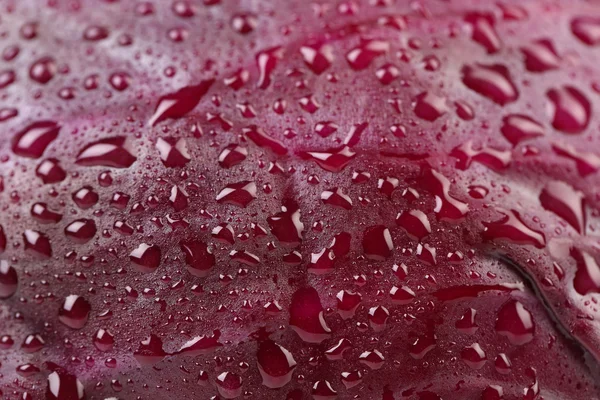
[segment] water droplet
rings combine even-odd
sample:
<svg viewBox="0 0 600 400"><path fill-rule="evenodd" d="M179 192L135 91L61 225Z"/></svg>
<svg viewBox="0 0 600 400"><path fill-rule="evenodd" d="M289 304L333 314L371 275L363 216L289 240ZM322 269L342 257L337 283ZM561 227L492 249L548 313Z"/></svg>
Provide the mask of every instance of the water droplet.
<svg viewBox="0 0 600 400"><path fill-rule="evenodd" d="M106 27L102 26L90 26L84 30L83 37L85 40L92 41L99 41L105 39L109 36L109 31Z"/></svg>
<svg viewBox="0 0 600 400"><path fill-rule="evenodd" d="M484 390L482 394L482 400L502 400L503 398L503 390L501 386L495 385L489 385Z"/></svg>
<svg viewBox="0 0 600 400"><path fill-rule="evenodd" d="M304 341L310 343L320 343L324 340L330 337L331 331L324 320L323 313L323 308L317 291L313 288L309 287L305 287L297 290L292 297L289 311L290 317L289 325L299 336Z"/></svg>
<svg viewBox="0 0 600 400"><path fill-rule="evenodd" d="M239 69L228 77L223 79L224 84L229 87L237 91L243 87L248 81L250 77L250 73L245 69Z"/></svg>
<svg viewBox="0 0 600 400"><path fill-rule="evenodd" d="M58 160L53 158L48 159L44 160L37 166L35 173L42 180L44 184L48 184L57 183L63 181L66 177L66 173L60 165Z"/></svg>
<svg viewBox="0 0 600 400"><path fill-rule="evenodd" d="M72 222L65 227L64 231L66 236L72 240L80 244L85 243L92 239L95 235L97 231L96 225L94 221L90 219L79 219Z"/></svg>
<svg viewBox="0 0 600 400"><path fill-rule="evenodd" d="M314 400L334 400L337 396L337 392L334 390L329 382L325 380L317 381L313 384L312 389L312 396Z"/></svg>
<svg viewBox="0 0 600 400"><path fill-rule="evenodd" d="M329 172L339 172L343 170L357 154L351 150L349 146L343 146L345 147L323 151L313 151L300 153L303 157L314 160L320 167Z"/></svg>
<svg viewBox="0 0 600 400"><path fill-rule="evenodd" d="M288 150L282 142L268 135L260 128L254 125L248 127L243 129L243 134L247 137L253 142L260 147L266 148L272 151L278 155L283 155L287 154Z"/></svg>
<svg viewBox="0 0 600 400"><path fill-rule="evenodd" d="M400 71L397 66L388 63L382 66L376 70L375 74L378 80L384 85L388 85L394 81L400 75Z"/></svg>
<svg viewBox="0 0 600 400"><path fill-rule="evenodd" d="M54 223L59 222L62 218L61 214L50 209L46 203L34 203L31 208L31 215L39 222L43 224Z"/></svg>
<svg viewBox="0 0 600 400"><path fill-rule="evenodd" d="M502 306L498 313L495 326L496 331L501 335L507 337L510 342L515 345L523 345L533 340L535 329L533 318L530 312L517 300L510 300Z"/></svg>
<svg viewBox="0 0 600 400"><path fill-rule="evenodd" d="M495 370L501 374L508 374L510 373L512 368L512 364L507 355L503 353L499 353L495 360Z"/></svg>
<svg viewBox="0 0 600 400"><path fill-rule="evenodd" d="M16 75L14 71L12 70L5 70L0 72L0 89L3 89L14 83L16 80Z"/></svg>
<svg viewBox="0 0 600 400"><path fill-rule="evenodd" d="M93 344L98 350L103 352L107 352L112 350L115 342L114 337L110 332L104 329L100 328L96 332L93 337Z"/></svg>
<svg viewBox="0 0 600 400"><path fill-rule="evenodd" d="M217 376L215 382L220 395L227 399L233 399L241 396L242 392L242 385L243 381L241 377L235 373L229 372L223 372Z"/></svg>
<svg viewBox="0 0 600 400"><path fill-rule="evenodd" d="M380 332L384 330L390 314L386 307L380 306L370 308L368 313L370 325L375 332Z"/></svg>
<svg viewBox="0 0 600 400"><path fill-rule="evenodd" d="M372 370L378 370L383 366L385 359L382 353L375 349L376 350L370 351L366 351L360 354L359 358L359 362L360 362L368 367Z"/></svg>
<svg viewBox="0 0 600 400"><path fill-rule="evenodd" d="M124 135L110 138L98 140L84 147L79 153L76 160L76 164L87 166L103 166L119 168L129 168L137 159L131 152L128 139Z"/></svg>
<svg viewBox="0 0 600 400"><path fill-rule="evenodd" d="M378 225L367 228L364 232L362 244L365 255L369 258L375 260L382 261L391 256L391 254L393 247L392 237L388 229L382 225Z"/></svg>
<svg viewBox="0 0 600 400"><path fill-rule="evenodd" d="M349 51L346 55L346 59L353 70L363 70L369 67L375 59L389 51L390 46L388 42L379 40L363 40L360 45Z"/></svg>
<svg viewBox="0 0 600 400"><path fill-rule="evenodd" d="M219 340L221 334L219 330L215 330L211 336L207 335L197 336L188 341L182 345L180 349L175 354L185 355L191 357L197 357L201 355L209 354L216 349L223 346L218 340Z"/></svg>
<svg viewBox="0 0 600 400"><path fill-rule="evenodd" d="M341 378L342 382L346 388L347 389L353 388L354 387L358 385L362 382L363 375L361 371L357 370L355 371L345 371L341 373Z"/></svg>
<svg viewBox="0 0 600 400"><path fill-rule="evenodd" d="M457 168L464 170L469 168L473 161L477 162L490 168L496 170L501 170L507 168L510 163L512 156L512 152L509 150L502 150L491 147L483 147L477 150L470 139L469 141L455 148L451 151L450 155L458 159L456 164Z"/></svg>
<svg viewBox="0 0 600 400"><path fill-rule="evenodd" d="M593 153L580 151L568 144L563 144L553 143L552 146L553 151L557 154L575 161L579 174L583 177L596 172L600 167L600 157Z"/></svg>
<svg viewBox="0 0 600 400"><path fill-rule="evenodd" d="M25 251L29 252L37 256L44 258L50 258L52 255L52 249L49 238L44 234L38 231L32 230L26 230L23 234L24 245Z"/></svg>
<svg viewBox="0 0 600 400"><path fill-rule="evenodd" d="M21 346L21 348L24 352L29 354L37 352L43 348L45 344L44 339L38 334L31 334L26 336Z"/></svg>
<svg viewBox="0 0 600 400"><path fill-rule="evenodd" d="M416 97L414 101L414 112L418 117L428 121L434 121L446 113L448 110L446 103L446 99L431 92L423 92Z"/></svg>
<svg viewBox="0 0 600 400"><path fill-rule="evenodd" d="M467 204L457 199L450 194L450 181L440 173L432 169L425 169L421 183L429 191L436 196L436 206L434 211L441 220L455 220L462 219L467 213L469 209Z"/></svg>
<svg viewBox="0 0 600 400"><path fill-rule="evenodd" d="M281 212L267 218L267 221L272 234L282 243L293 245L301 244L302 240L302 234L304 230L304 225L301 221L301 214L297 204L290 202L285 202Z"/></svg>
<svg viewBox="0 0 600 400"><path fill-rule="evenodd" d="M184 87L173 93L168 94L160 98L153 114L149 120L148 125L153 126L167 119L176 119L184 116L196 107L205 94L206 94L214 82L214 79L200 81L199 84Z"/></svg>
<svg viewBox="0 0 600 400"><path fill-rule="evenodd" d="M130 85L131 81L130 75L125 72L115 72L109 76L109 83L115 90L119 91L123 91L127 89Z"/></svg>
<svg viewBox="0 0 600 400"><path fill-rule="evenodd" d="M580 133L587 128L591 117L591 104L585 95L575 87L566 85L548 91L547 96L550 101L550 114L554 128L564 133L571 134L575 134Z"/></svg>
<svg viewBox="0 0 600 400"><path fill-rule="evenodd" d="M253 200L257 198L257 188L255 183L250 181L244 181L236 183L229 184L218 193L216 200L218 203L229 204L244 208Z"/></svg>
<svg viewBox="0 0 600 400"><path fill-rule="evenodd" d="M397 287L398 286L393 286L390 291L390 296L394 304L400 305L404 305L408 304L412 302L416 296L414 291L407 286Z"/></svg>
<svg viewBox="0 0 600 400"><path fill-rule="evenodd" d="M78 380L76 376L68 373L60 369L57 369L48 376L47 381L46 400L82 400L86 398L83 384Z"/></svg>
<svg viewBox="0 0 600 400"><path fill-rule="evenodd" d="M488 54L492 54L498 52L502 46L502 42L494 27L496 21L492 13L479 13L475 12L473 13L469 13L465 18L466 21L472 25L472 39L481 45L486 49Z"/></svg>
<svg viewBox="0 0 600 400"><path fill-rule="evenodd" d="M72 198L75 203L79 208L83 209L87 209L92 207L97 203L99 199L99 195L95 192L93 188L89 186L85 186L73 193Z"/></svg>
<svg viewBox="0 0 600 400"><path fill-rule="evenodd" d="M403 228L410 237L416 240L421 240L431 232L431 228L429 220L426 214L418 210L410 210L410 211L401 212L396 216L396 224Z"/></svg>
<svg viewBox="0 0 600 400"><path fill-rule="evenodd" d="M246 148L236 144L230 144L221 152L218 158L219 163L222 167L226 168L230 168L241 163L247 158L248 152Z"/></svg>
<svg viewBox="0 0 600 400"><path fill-rule="evenodd" d="M145 243L141 243L138 247L131 252L129 256L130 259L136 267L138 271L145 273L153 272L157 269L160 264L161 260L161 249L156 245L149 245Z"/></svg>
<svg viewBox="0 0 600 400"><path fill-rule="evenodd" d="M326 204L334 206L347 210L351 210L353 204L351 199L348 195L344 194L340 188L334 188L322 192L320 197L322 202Z"/></svg>
<svg viewBox="0 0 600 400"><path fill-rule="evenodd" d="M539 39L526 46L521 48L521 52L525 55L525 65L528 71L535 72L545 72L559 68L561 60L556 51L552 42L548 39Z"/></svg>
<svg viewBox="0 0 600 400"><path fill-rule="evenodd" d="M151 334L147 339L143 340L138 348L134 353L134 358L143 366L153 365L159 362L165 358L167 354L163 349L163 345L162 341L157 335Z"/></svg>
<svg viewBox="0 0 600 400"><path fill-rule="evenodd" d="M584 233L586 224L585 203L584 194L580 191L575 190L572 186L560 181L551 181L546 184L539 197L541 203L544 208L554 213L568 222L580 234Z"/></svg>
<svg viewBox="0 0 600 400"><path fill-rule="evenodd" d="M526 245L532 245L538 248L544 248L546 243L544 233L534 230L525 225L517 211L513 210L497 210L505 216L499 220L492 222L483 222L485 227L483 234L484 239L489 240L506 240L512 243Z"/></svg>
<svg viewBox="0 0 600 400"><path fill-rule="evenodd" d="M362 300L361 294L346 290L342 290L336 294L337 301L337 305L338 311L343 320L349 319L353 317Z"/></svg>
<svg viewBox="0 0 600 400"><path fill-rule="evenodd" d="M413 358L419 360L424 358L426 354L435 348L437 339L436 335L432 332L427 332L416 338L410 346L409 353Z"/></svg>
<svg viewBox="0 0 600 400"><path fill-rule="evenodd" d="M263 380L263 385L273 389L283 387L291 381L293 372L296 366L296 362L291 352L270 340L267 340L260 343L257 353L257 366Z"/></svg>
<svg viewBox="0 0 600 400"><path fill-rule="evenodd" d="M0 260L0 299L5 299L10 297L16 293L18 285L18 277L16 269L10 265L4 260Z"/></svg>
<svg viewBox="0 0 600 400"><path fill-rule="evenodd" d="M12 149L14 153L22 157L35 158L40 158L43 154L48 146L57 138L61 127L55 121L39 121L29 125L15 135L12 144Z"/></svg>
<svg viewBox="0 0 600 400"><path fill-rule="evenodd" d="M81 329L86 325L91 309L90 303L82 297L77 295L68 295L65 299L62 305L59 309L58 316L60 322L73 329Z"/></svg>
<svg viewBox="0 0 600 400"><path fill-rule="evenodd" d="M573 285L576 291L582 296L591 293L600 293L600 267L592 255L584 251L582 251L576 248L572 248L570 252L571 257L576 261L577 270L573 281Z"/></svg>
<svg viewBox="0 0 600 400"><path fill-rule="evenodd" d="M474 343L469 346L464 348L461 352L461 357L464 362L471 368L477 370L483 368L487 360L487 356L478 343Z"/></svg>
<svg viewBox="0 0 600 400"><path fill-rule="evenodd" d="M333 60L333 54L332 47L328 45L316 46L311 45L307 45L300 48L300 52L306 65L310 68L312 72L318 75L322 74L324 71L330 67Z"/></svg>
<svg viewBox="0 0 600 400"><path fill-rule="evenodd" d="M257 53L256 57L256 61L259 71L260 76L257 85L261 89L265 89L270 86L272 79L272 75L275 68L279 59L283 56L283 51L281 47L274 47Z"/></svg>
<svg viewBox="0 0 600 400"><path fill-rule="evenodd" d="M216 262L215 257L210 248L205 243L195 240L192 241L184 241L180 242L180 248L184 253L188 271L194 276L199 277L207 277Z"/></svg>
<svg viewBox="0 0 600 400"><path fill-rule="evenodd" d="M516 101L519 97L519 93L509 74L508 68L500 64L483 65L485 64L474 64L472 65L467 65L462 68L462 79L464 84L481 95L488 98L498 104L503 105Z"/></svg>
<svg viewBox="0 0 600 400"><path fill-rule="evenodd" d="M468 308L465 312L460 319L456 321L455 325L458 330L464 333L473 335L479 328L475 320L477 312L474 308Z"/></svg>
<svg viewBox="0 0 600 400"><path fill-rule="evenodd" d="M242 34L246 34L250 33L255 30L258 23L258 19L257 19L256 15L249 13L240 13L233 16L231 20L231 25L234 30L238 33Z"/></svg>
<svg viewBox="0 0 600 400"><path fill-rule="evenodd" d="M600 19L596 17L590 16L576 17L571 23L571 30L576 37L581 41L587 45L591 46L595 46L600 44Z"/></svg>
<svg viewBox="0 0 600 400"><path fill-rule="evenodd" d="M504 137L515 146L523 141L533 139L544 135L544 128L540 123L525 115L519 114L511 114L503 117L503 124L501 128L501 131Z"/></svg>
<svg viewBox="0 0 600 400"><path fill-rule="evenodd" d="M35 81L41 84L45 84L49 82L55 75L57 71L57 66L54 59L51 57L42 57L33 63L30 68L29 73L30 78Z"/></svg>

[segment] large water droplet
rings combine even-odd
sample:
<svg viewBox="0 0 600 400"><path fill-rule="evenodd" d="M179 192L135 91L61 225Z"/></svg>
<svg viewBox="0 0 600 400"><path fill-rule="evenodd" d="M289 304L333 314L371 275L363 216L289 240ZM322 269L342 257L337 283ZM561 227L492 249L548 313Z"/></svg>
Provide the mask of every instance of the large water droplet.
<svg viewBox="0 0 600 400"><path fill-rule="evenodd" d="M573 285L576 291L581 295L585 295L589 293L600 293L600 267L593 256L587 252L574 248L570 252L571 257L576 261L577 270L573 281Z"/></svg>
<svg viewBox="0 0 600 400"><path fill-rule="evenodd" d="M293 372L296 366L296 362L291 352L270 340L267 340L260 343L257 354L257 366L263 380L263 385L272 388L279 388L284 386L291 381Z"/></svg>
<svg viewBox="0 0 600 400"><path fill-rule="evenodd" d="M91 310L91 306L89 302L82 297L77 295L68 295L59 310L58 317L61 323L73 329L82 329L88 321L89 314Z"/></svg>
<svg viewBox="0 0 600 400"><path fill-rule="evenodd" d="M405 231L412 239L420 240L432 232L429 220L426 214L419 210L409 210L411 211L400 212L396 218L396 223L405 230Z"/></svg>
<svg viewBox="0 0 600 400"><path fill-rule="evenodd" d="M26 230L23 234L24 246L25 250L37 256L44 258L50 258L52 255L52 249L51 244L49 238L45 234L38 231L32 230Z"/></svg>
<svg viewBox="0 0 600 400"><path fill-rule="evenodd" d="M497 210L505 216L499 220L492 222L482 222L485 226L483 234L484 239L489 240L505 240L517 244L532 245L538 248L544 248L546 243L544 233L534 230L524 224L518 212L514 210Z"/></svg>
<svg viewBox="0 0 600 400"><path fill-rule="evenodd" d="M31 215L39 222L43 224L54 223L59 222L62 218L61 214L50 209L46 203L34 203L31 208Z"/></svg>
<svg viewBox="0 0 600 400"><path fill-rule="evenodd" d="M18 277L16 269L10 265L4 260L0 260L0 299L5 299L10 297L16 293L18 285Z"/></svg>
<svg viewBox="0 0 600 400"><path fill-rule="evenodd" d="M461 358L470 368L478 370L484 367L487 360L487 356L478 343L473 343L473 344L465 348L461 352Z"/></svg>
<svg viewBox="0 0 600 400"><path fill-rule="evenodd" d="M450 155L458 159L456 166L460 169L468 169L473 161L477 162L495 170L501 170L506 168L510 163L512 156L512 152L509 150L502 150L490 147L483 147L476 149L472 141L471 140L455 148L451 151Z"/></svg>
<svg viewBox="0 0 600 400"><path fill-rule="evenodd" d="M12 149L14 153L22 157L35 158L40 158L43 154L48 146L57 138L61 127L55 121L39 121L29 125L15 135L12 144Z"/></svg>
<svg viewBox="0 0 600 400"><path fill-rule="evenodd" d="M492 13L469 13L464 19L472 25L472 39L484 47L487 51L487 53L492 54L498 52L502 46L502 42L494 27L496 21Z"/></svg>
<svg viewBox="0 0 600 400"><path fill-rule="evenodd" d="M600 18L592 16L584 16L575 18L571 23L571 29L574 35L581 41L587 45L591 46L595 46L600 44Z"/></svg>
<svg viewBox="0 0 600 400"><path fill-rule="evenodd" d="M92 239L95 235L97 230L94 220L88 219L79 219L72 222L65 227L64 231L66 236L74 241L78 243L85 243Z"/></svg>
<svg viewBox="0 0 600 400"><path fill-rule="evenodd" d="M511 114L503 117L503 124L501 128L501 131L505 138L515 146L523 141L533 139L544 135L544 128L540 123L525 115L519 114Z"/></svg>
<svg viewBox="0 0 600 400"><path fill-rule="evenodd" d="M184 253L188 271L193 275L197 277L206 277L210 272L216 262L215 257L210 248L203 242L195 240L191 240L189 241L184 241L180 242L180 248Z"/></svg>
<svg viewBox="0 0 600 400"><path fill-rule="evenodd" d="M575 190L572 186L560 181L551 181L545 186L540 195L540 201L543 207L564 219L576 230L581 234L584 234L586 222L584 194L580 191Z"/></svg>
<svg viewBox="0 0 600 400"><path fill-rule="evenodd" d="M351 150L349 146L343 146L345 147L323 151L302 152L301 155L305 158L312 159L323 169L330 172L340 172L345 168L356 155L356 153Z"/></svg>
<svg viewBox="0 0 600 400"><path fill-rule="evenodd" d="M138 348L134 353L134 358L143 366L152 365L157 363L164 359L168 355L163 349L163 342L157 335L151 334L147 339L143 340Z"/></svg>
<svg viewBox="0 0 600 400"><path fill-rule="evenodd" d="M191 158L188 151L186 139L182 138L158 138L156 145L161 160L164 165L169 168L184 167L189 162Z"/></svg>
<svg viewBox="0 0 600 400"><path fill-rule="evenodd" d="M464 84L471 89L495 102L496 103L502 105L516 101L519 97L519 93L509 74L508 68L500 64L483 65L485 64L474 64L472 65L467 65L462 68L462 79Z"/></svg>
<svg viewBox="0 0 600 400"><path fill-rule="evenodd" d="M30 68L29 73L30 78L35 81L41 84L45 84L49 82L55 75L57 71L57 66L55 60L51 57L42 57L33 63Z"/></svg>
<svg viewBox="0 0 600 400"><path fill-rule="evenodd" d="M132 154L128 139L124 135L110 138L98 140L84 147L77 156L76 163L80 165L89 166L103 166L119 168L128 168L138 159Z"/></svg>
<svg viewBox="0 0 600 400"><path fill-rule="evenodd" d="M377 57L382 55L389 51L390 46L388 42L379 40L363 40L360 45L349 51L346 55L346 59L353 70L363 70L369 67L371 64Z"/></svg>
<svg viewBox="0 0 600 400"><path fill-rule="evenodd" d="M323 316L323 308L317 291L313 288L309 287L305 287L297 290L292 297L289 311L290 317L290 326L300 337L304 341L310 343L320 343L331 336L331 330L327 325Z"/></svg>
<svg viewBox="0 0 600 400"><path fill-rule="evenodd" d="M154 126L163 120L181 118L195 108L202 98L208 91L214 82L214 79L200 81L199 84L184 87L173 93L168 94L160 98L153 114L149 120L148 125Z"/></svg>
<svg viewBox="0 0 600 400"><path fill-rule="evenodd" d="M63 370L57 369L48 376L47 381L46 400L82 400L86 398L83 384L79 381L75 375L70 374Z"/></svg>
<svg viewBox="0 0 600 400"><path fill-rule="evenodd" d="M526 46L521 48L521 50L525 57L525 65L527 69L532 72L544 72L556 69L560 66L560 58L557 53L552 42L548 39L539 39Z"/></svg>
<svg viewBox="0 0 600 400"><path fill-rule="evenodd" d="M219 192L215 200L219 203L229 204L244 208L248 206L249 203L257 197L257 188L255 183L250 181L244 181L240 182L234 183L228 185Z"/></svg>
<svg viewBox="0 0 600 400"><path fill-rule="evenodd" d="M428 121L434 121L440 117L448 111L445 97L439 96L431 92L423 92L416 97L414 103L414 112L418 117Z"/></svg>
<svg viewBox="0 0 600 400"><path fill-rule="evenodd" d="M316 74L319 75L323 73L326 69L330 67L333 60L333 54L331 46L327 45L317 46L309 46L308 45L300 47L300 52L306 65Z"/></svg>
<svg viewBox="0 0 600 400"><path fill-rule="evenodd" d="M592 111L590 102L584 94L575 87L566 85L548 91L547 96L550 101L550 114L554 128L564 133L573 134L580 133L587 128L590 121Z"/></svg>
<svg viewBox="0 0 600 400"><path fill-rule="evenodd" d="M235 373L229 372L223 372L217 376L215 382L220 395L227 399L233 399L241 396L242 392L242 385L243 381L241 377Z"/></svg>
<svg viewBox="0 0 600 400"><path fill-rule="evenodd" d="M278 155L283 155L287 154L288 150L282 142L268 135L260 128L254 125L248 127L243 129L243 134L247 137L253 142L260 147L269 149Z"/></svg>
<svg viewBox="0 0 600 400"><path fill-rule="evenodd" d="M140 272L147 273L153 272L157 269L160 264L161 260L161 250L158 246L153 244L149 245L145 243L141 243L139 246L130 253L129 258Z"/></svg>
<svg viewBox="0 0 600 400"><path fill-rule="evenodd" d="M389 230L384 225L378 225L367 228L364 232L362 243L364 252L367 257L376 260L381 261L391 256L393 245L392 238Z"/></svg>
<svg viewBox="0 0 600 400"><path fill-rule="evenodd" d="M535 330L535 327L532 315L518 300L510 300L502 306L498 313L495 326L496 331L501 335L506 336L511 343L517 345L522 345L530 342L533 338Z"/></svg>

